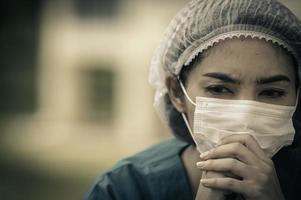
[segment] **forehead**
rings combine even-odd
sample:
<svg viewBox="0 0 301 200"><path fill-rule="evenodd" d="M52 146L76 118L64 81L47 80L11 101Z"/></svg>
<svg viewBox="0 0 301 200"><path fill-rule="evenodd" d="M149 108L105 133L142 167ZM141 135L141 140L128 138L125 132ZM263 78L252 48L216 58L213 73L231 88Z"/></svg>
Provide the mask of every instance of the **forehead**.
<svg viewBox="0 0 301 200"><path fill-rule="evenodd" d="M231 39L220 42L210 49L206 51L201 61L196 64L196 68L197 74L201 73L214 72L222 72L230 74L239 78L257 78L263 76L267 76L277 74L281 74L286 75L293 78L295 74L294 66L292 57L283 49L271 43L264 40L248 38L234 38L236 39Z"/></svg>

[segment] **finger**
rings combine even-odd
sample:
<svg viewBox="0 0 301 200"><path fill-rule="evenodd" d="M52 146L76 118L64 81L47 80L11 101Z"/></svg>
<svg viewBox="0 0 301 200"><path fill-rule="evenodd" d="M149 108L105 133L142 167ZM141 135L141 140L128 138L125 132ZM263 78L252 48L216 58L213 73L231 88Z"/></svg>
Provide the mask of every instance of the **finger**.
<svg viewBox="0 0 301 200"><path fill-rule="evenodd" d="M240 143L229 143L231 144L227 144L216 147L200 155L201 160L215 159L224 158L235 158L245 163L246 164L255 165L258 163L258 159L256 155L247 148L247 147Z"/></svg>
<svg viewBox="0 0 301 200"><path fill-rule="evenodd" d="M203 171L202 174L202 179L215 178L225 178L226 176L225 177L224 173L217 172L213 171ZM226 195L231 193L230 191L224 190L223 190L218 191L224 194L222 195ZM203 196L202 196L203 198L201 199L212 199L210 198L206 198ZM205 187L202 184L199 184L199 188L200 186ZM215 192L218 190L214 190ZM207 189L209 189L208 187ZM202 195L204 195L203 193ZM223 199L222 197L221 199Z"/></svg>
<svg viewBox="0 0 301 200"><path fill-rule="evenodd" d="M229 172L237 176L238 176L239 179L244 178L244 179L249 178L251 177L252 173L253 170L247 165L246 164L241 162L236 159L230 158L223 158L221 159L215 159L198 162L197 165L198 168L204 171L210 171L225 172ZM215 177L213 178L217 178L219 177Z"/></svg>
<svg viewBox="0 0 301 200"><path fill-rule="evenodd" d="M229 177L239 179L240 179L242 178L229 172L225 172L209 171L204 171L203 169L202 178L220 178Z"/></svg>
<svg viewBox="0 0 301 200"><path fill-rule="evenodd" d="M246 134L235 134L230 136L229 136L222 139L218 145L218 146L221 145L233 143L239 142L240 143L247 147L249 149L260 158L260 159L265 160L269 159L264 152L257 141L252 135Z"/></svg>
<svg viewBox="0 0 301 200"><path fill-rule="evenodd" d="M201 183L206 187L213 188L213 189L226 190L233 191L231 192L242 194L247 194L249 193L249 189L245 183L243 181L231 178L212 178L208 179L201 179Z"/></svg>
<svg viewBox="0 0 301 200"><path fill-rule="evenodd" d="M202 176L202 178L222 178L227 177L222 173L217 172L213 171L203 171Z"/></svg>
<svg viewBox="0 0 301 200"><path fill-rule="evenodd" d="M227 194L226 192L222 190L212 189L208 187L206 187L201 184L199 184L195 200L199 200L216 199L224 199L223 197Z"/></svg>

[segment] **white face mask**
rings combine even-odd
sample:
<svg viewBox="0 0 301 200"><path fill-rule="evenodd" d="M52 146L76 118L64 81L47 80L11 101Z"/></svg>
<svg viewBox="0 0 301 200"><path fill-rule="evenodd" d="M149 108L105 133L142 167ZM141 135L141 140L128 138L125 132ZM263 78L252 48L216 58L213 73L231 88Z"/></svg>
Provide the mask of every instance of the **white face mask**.
<svg viewBox="0 0 301 200"><path fill-rule="evenodd" d="M196 144L197 148L200 153L208 150L212 148L223 138L235 134L249 134L255 137L261 147L270 158L277 153L282 147L292 144L295 134L295 130L293 126L292 117L296 108L297 102L295 106L284 106L264 103L256 101L246 100L229 100L214 98L200 97L196 97L196 103L193 102L188 95L183 85L180 80L180 84L185 95L190 102L196 106L194 114L193 129L193 134L191 130L185 114L182 113L183 118L187 126L190 133Z"/></svg>

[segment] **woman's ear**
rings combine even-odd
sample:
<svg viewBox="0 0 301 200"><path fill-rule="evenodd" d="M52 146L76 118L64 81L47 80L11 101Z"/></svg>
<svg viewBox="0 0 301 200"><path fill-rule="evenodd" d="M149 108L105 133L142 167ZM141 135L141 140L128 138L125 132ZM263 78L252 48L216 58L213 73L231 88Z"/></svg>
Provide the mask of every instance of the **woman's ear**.
<svg viewBox="0 0 301 200"><path fill-rule="evenodd" d="M167 77L165 83L168 90L168 94L171 101L173 105L179 113L180 112L185 112L186 108L186 106L185 102L183 98L184 96L183 91L182 91L178 81L175 77Z"/></svg>

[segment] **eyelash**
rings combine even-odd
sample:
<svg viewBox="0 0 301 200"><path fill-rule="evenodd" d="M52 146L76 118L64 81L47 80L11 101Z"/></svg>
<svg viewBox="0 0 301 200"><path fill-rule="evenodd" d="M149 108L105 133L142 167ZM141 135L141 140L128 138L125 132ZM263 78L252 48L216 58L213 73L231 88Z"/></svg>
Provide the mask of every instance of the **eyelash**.
<svg viewBox="0 0 301 200"><path fill-rule="evenodd" d="M210 93L214 95L229 94L234 94L234 92L228 88L222 85L213 85L205 87L205 90Z"/></svg>
<svg viewBox="0 0 301 200"><path fill-rule="evenodd" d="M205 87L206 92L208 92L213 95L233 95L234 93L234 91L222 85L213 85ZM260 92L259 95L259 96L263 96L269 98L275 99L276 98L280 98L286 95L287 94L284 90L276 89L270 88L272 89L266 89Z"/></svg>
<svg viewBox="0 0 301 200"><path fill-rule="evenodd" d="M286 95L286 92L282 90L278 89L268 89L266 90L265 90L259 93L259 95L269 96L267 97L271 98L278 98L282 97Z"/></svg>

